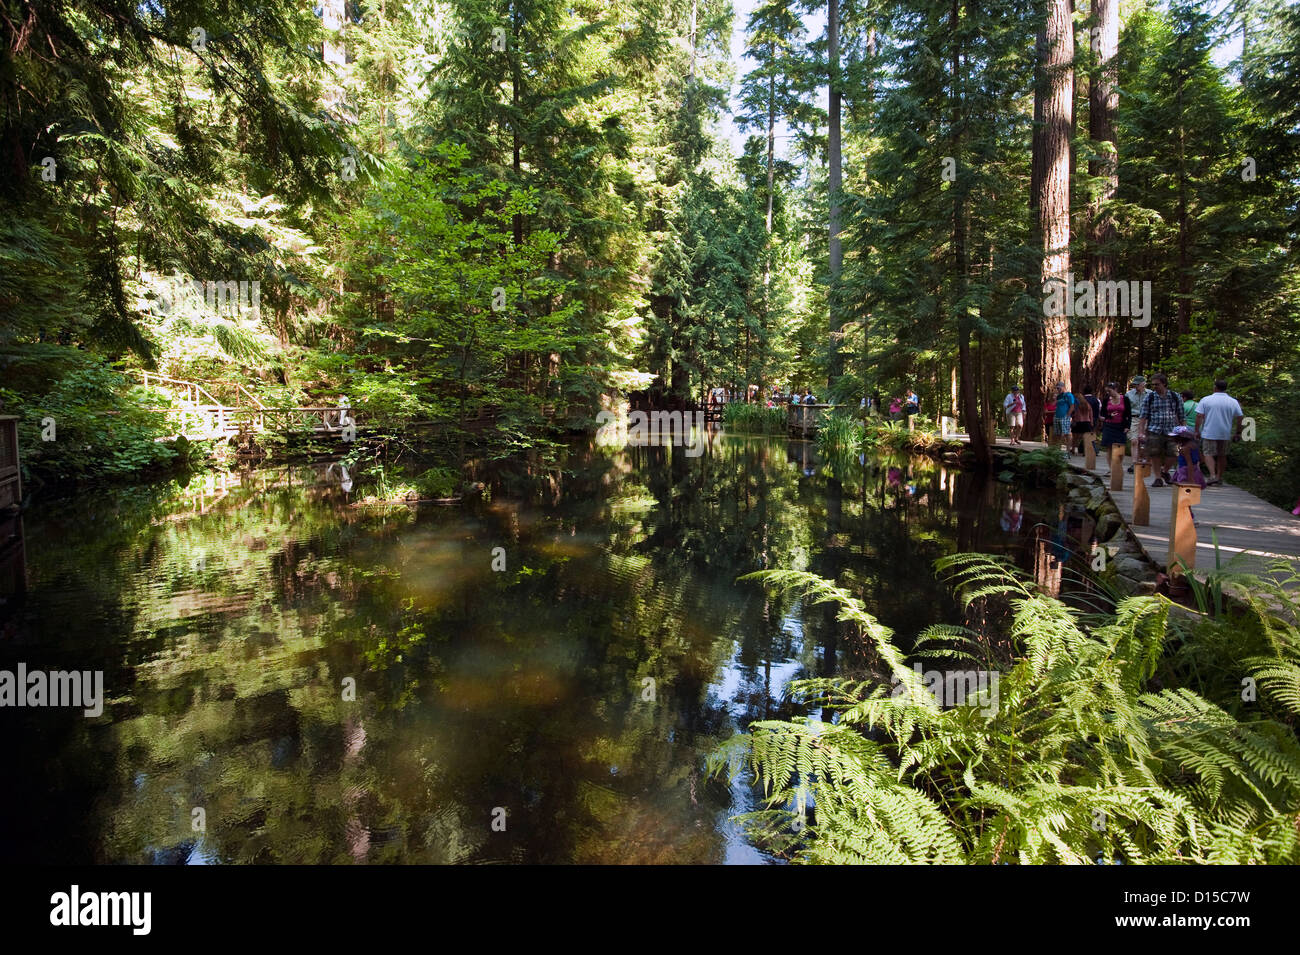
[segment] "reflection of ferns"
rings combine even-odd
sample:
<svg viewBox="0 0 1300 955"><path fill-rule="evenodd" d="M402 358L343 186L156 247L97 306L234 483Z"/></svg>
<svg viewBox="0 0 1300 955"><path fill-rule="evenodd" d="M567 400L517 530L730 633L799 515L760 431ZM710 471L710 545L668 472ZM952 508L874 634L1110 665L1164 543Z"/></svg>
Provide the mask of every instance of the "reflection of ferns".
<svg viewBox="0 0 1300 955"><path fill-rule="evenodd" d="M1008 600L1013 613L1011 633L1022 656L1000 676L997 712L971 707L939 708L884 629L850 593L814 575L786 570L754 574L770 588L840 605L839 619L852 623L897 689L876 681L806 680L793 687L803 698L838 714L833 725L810 719L758 722L711 758L712 772L752 770L767 801L766 810L746 817L755 836L770 847L806 862L1084 862L1098 859L1140 862L1294 862L1300 860L1300 744L1287 726L1269 719L1240 720L1187 688L1145 692L1164 650L1170 605L1157 597L1126 598L1105 622L1086 630L1073 612L998 558L965 554L941 560L940 567L966 602L989 596ZM929 644L965 643L966 635L955 628L933 628L922 635ZM1300 685L1274 676L1279 699L1293 699ZM1280 656L1258 672L1281 668Z"/></svg>

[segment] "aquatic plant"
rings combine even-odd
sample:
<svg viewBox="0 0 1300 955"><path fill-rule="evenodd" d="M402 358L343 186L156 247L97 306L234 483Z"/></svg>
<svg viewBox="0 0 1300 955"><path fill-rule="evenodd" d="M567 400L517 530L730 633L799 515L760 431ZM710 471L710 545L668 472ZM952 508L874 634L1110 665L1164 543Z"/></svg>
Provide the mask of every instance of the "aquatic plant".
<svg viewBox="0 0 1300 955"><path fill-rule="evenodd" d="M938 562L966 603L987 597L1008 603L1017 656L1006 670L995 671L1000 693L995 708L939 707L884 628L851 593L811 573L772 570L749 575L774 591L799 593L810 603L833 603L878 662L873 680L812 679L792 685L799 698L836 713L830 724L813 718L759 721L721 747L708 762L713 774L752 772L766 808L740 817L760 844L803 863L1049 863L1300 862L1300 746L1291 727L1256 712L1241 718L1187 686L1157 685L1153 679L1168 647L1170 603L1160 597L1124 599L1106 620L1085 627L1079 612L1047 594L1000 558L965 553ZM1253 672L1272 682L1274 705L1293 719L1300 710L1293 626L1270 613ZM956 659L975 659L973 633L954 627L932 627L920 636L920 645ZM1216 660L1234 652L1224 631Z"/></svg>
<svg viewBox="0 0 1300 955"><path fill-rule="evenodd" d="M767 408L759 404L749 404L741 402L731 402L723 407L723 422L726 429L731 432L757 434L785 434L788 428L786 407Z"/></svg>
<svg viewBox="0 0 1300 955"><path fill-rule="evenodd" d="M848 416L834 413L829 413L822 416L817 425L816 440L820 452L828 454L840 451L858 451L861 447L864 430L861 423Z"/></svg>

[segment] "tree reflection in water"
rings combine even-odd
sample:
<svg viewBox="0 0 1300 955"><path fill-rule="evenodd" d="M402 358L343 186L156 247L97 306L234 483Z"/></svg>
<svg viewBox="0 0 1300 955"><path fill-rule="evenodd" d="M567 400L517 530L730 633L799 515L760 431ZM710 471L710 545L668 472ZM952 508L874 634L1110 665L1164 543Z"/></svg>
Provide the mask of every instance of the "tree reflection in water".
<svg viewBox="0 0 1300 955"><path fill-rule="evenodd" d="M480 478L492 485L491 503L455 508L355 508L376 480L365 465L255 471L114 493L89 494L35 511L26 528L30 593L3 653L5 666L102 668L110 700L104 717L91 721L57 711L12 711L22 785L4 787L2 852L7 859L52 862L763 862L727 819L752 804L751 792L700 777L703 755L750 720L790 714L785 685L798 676L870 673L871 662L826 606L807 607L735 578L756 569L809 569L851 587L903 642L932 622L964 623L996 641L1004 607L958 608L932 570L934 559L958 549L1007 553L1055 593L1060 586L1059 548L1081 550L1082 527L1053 540L1060 516L1054 495L1036 497L920 459L819 459L811 443L712 435L702 457L688 457L682 447L575 448L560 467L533 456ZM491 570L493 547L506 548L506 571ZM497 808L505 809L505 832L491 828ZM193 826L193 809L204 809L205 830ZM355 679L356 700L344 699L346 679Z"/></svg>

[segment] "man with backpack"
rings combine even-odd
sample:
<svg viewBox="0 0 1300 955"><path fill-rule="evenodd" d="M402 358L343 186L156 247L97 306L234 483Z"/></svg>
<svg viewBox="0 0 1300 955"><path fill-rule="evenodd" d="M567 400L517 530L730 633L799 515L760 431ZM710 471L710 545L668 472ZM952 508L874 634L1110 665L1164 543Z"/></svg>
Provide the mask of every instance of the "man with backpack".
<svg viewBox="0 0 1300 955"><path fill-rule="evenodd" d="M1166 375L1158 372L1151 380L1154 390L1146 392L1138 420L1139 438L1140 443L1145 443L1146 452L1156 475L1151 487L1162 487L1173 480L1165 465L1167 459L1171 465L1176 464L1179 451L1176 440L1171 436L1174 429L1182 424L1184 414L1181 396L1169 389Z"/></svg>

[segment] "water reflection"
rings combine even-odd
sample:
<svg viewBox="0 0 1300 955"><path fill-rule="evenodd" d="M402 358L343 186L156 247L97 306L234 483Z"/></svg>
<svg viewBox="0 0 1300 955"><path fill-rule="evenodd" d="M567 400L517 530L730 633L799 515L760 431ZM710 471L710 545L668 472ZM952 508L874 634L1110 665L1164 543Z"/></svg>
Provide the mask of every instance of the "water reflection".
<svg viewBox="0 0 1300 955"><path fill-rule="evenodd" d="M104 669L108 704L98 721L61 711L12 710L4 714L19 745L19 785L4 787L0 853L9 860L177 863L588 862L763 862L728 817L753 806L750 789L702 777L702 755L752 720L790 715L785 686L797 677L861 672L868 662L830 608L772 596L737 576L763 567L809 569L851 587L904 644L929 622L961 622L991 630L997 608L958 609L932 570L933 559L958 549L1006 552L1031 571L1084 539L1055 503L916 459L819 461L810 443L716 437L698 458L667 446L575 450L561 467L530 459L490 476L491 502L460 508L356 507L373 489L374 474L338 464L207 476L177 485L79 497L31 516L27 534L30 592L2 649L5 667ZM505 549L504 571L491 569L497 547Z"/></svg>

